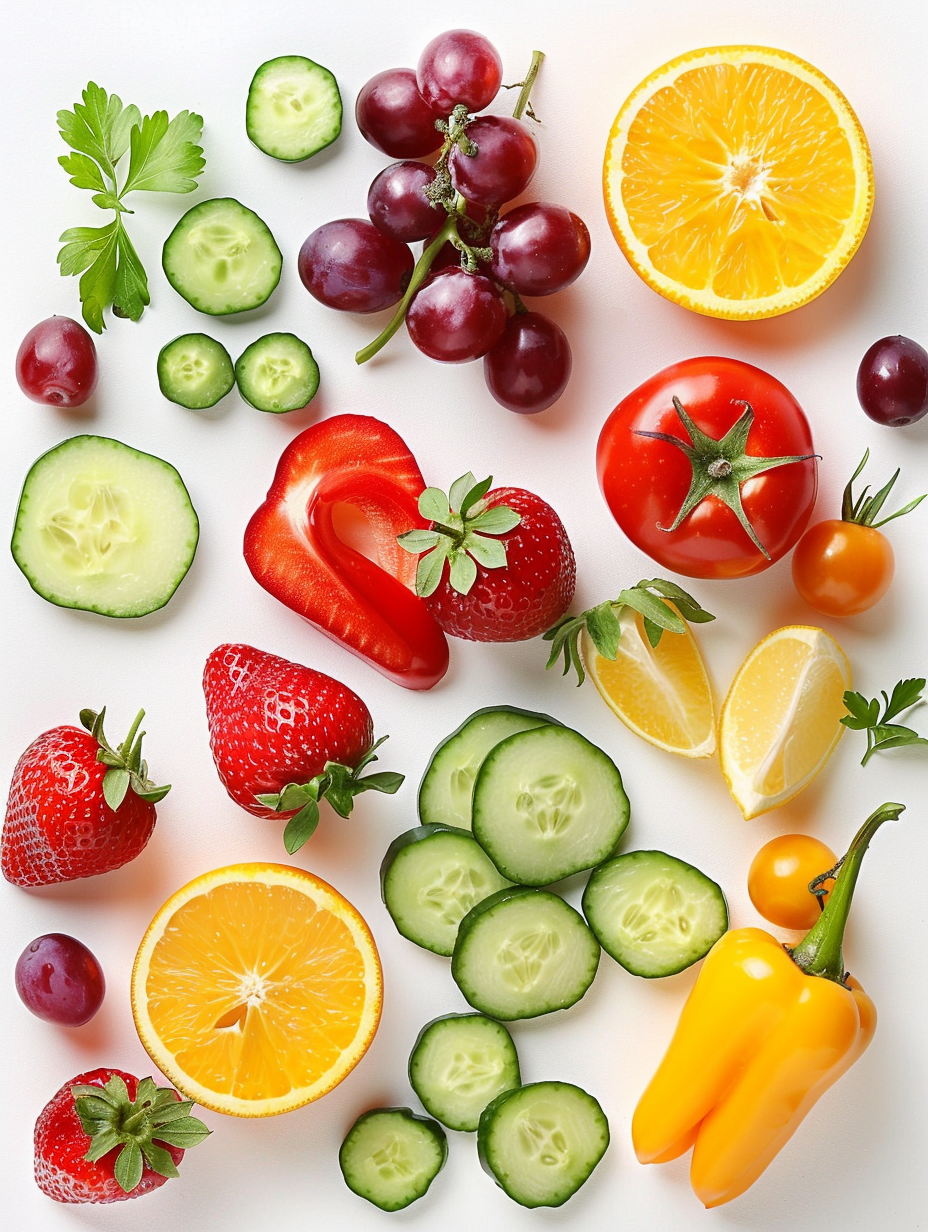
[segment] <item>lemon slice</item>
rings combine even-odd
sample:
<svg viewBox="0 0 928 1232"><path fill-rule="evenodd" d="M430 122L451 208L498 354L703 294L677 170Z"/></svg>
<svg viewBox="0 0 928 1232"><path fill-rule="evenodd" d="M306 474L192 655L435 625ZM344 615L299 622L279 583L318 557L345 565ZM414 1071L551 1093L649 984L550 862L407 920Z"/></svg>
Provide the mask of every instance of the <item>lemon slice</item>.
<svg viewBox="0 0 928 1232"><path fill-rule="evenodd" d="M850 665L840 646L829 634L813 626L788 626L772 632L752 650L736 675L722 709L720 724L720 764L732 795L747 820L781 805L799 793L824 766L845 729L839 721L846 712L842 694L851 687Z"/></svg>
<svg viewBox="0 0 928 1232"><path fill-rule="evenodd" d="M660 67L636 88L620 110L609 136L604 164L604 194L609 221L619 245L636 271L651 287L674 302L706 315L738 320L770 317L798 307L821 293L849 262L866 231L873 205L873 171L868 144L857 117L837 87L813 66L786 52L764 47L730 46L692 51Z"/></svg>
<svg viewBox="0 0 928 1232"><path fill-rule="evenodd" d="M585 628L581 640L581 649L586 669L606 703L628 728L656 747L691 758L710 757L716 749L715 713L711 686L697 642L688 624L682 635L665 631L657 646L652 648L645 633L641 616L629 607L623 607L618 615L622 632L615 661L605 658L598 652Z"/></svg>

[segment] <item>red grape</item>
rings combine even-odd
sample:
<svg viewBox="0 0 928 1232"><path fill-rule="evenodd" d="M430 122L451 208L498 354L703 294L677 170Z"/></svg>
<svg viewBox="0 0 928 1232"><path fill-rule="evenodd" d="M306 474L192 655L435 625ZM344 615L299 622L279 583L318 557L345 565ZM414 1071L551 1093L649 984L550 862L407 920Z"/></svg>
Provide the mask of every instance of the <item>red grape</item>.
<svg viewBox="0 0 928 1232"><path fill-rule="evenodd" d="M349 218L326 223L310 234L301 247L298 260L300 278L308 291L321 302L332 308L359 313L375 312L393 305L399 301L409 283L414 266L413 255L406 245L384 234L367 220Z"/></svg>
<svg viewBox="0 0 928 1232"><path fill-rule="evenodd" d="M434 209L424 191L434 178L434 169L422 162L402 161L385 168L373 181L368 191L367 208L372 221L385 235L404 243L422 239L434 233L445 213L444 209Z"/></svg>
<svg viewBox="0 0 928 1232"><path fill-rule="evenodd" d="M490 266L493 277L519 295L542 296L559 291L574 281L586 266L590 253L590 236L587 228L580 218L562 206L541 202L534 202L517 207L506 214L494 227L490 240L493 256Z"/></svg>
<svg viewBox="0 0 928 1232"><path fill-rule="evenodd" d="M420 289L411 302L406 319L409 335L417 348L433 359L451 363L464 362L480 358L497 342L506 324L507 314L501 295L492 282L483 276L452 268L443 271Z"/></svg>
<svg viewBox="0 0 928 1232"><path fill-rule="evenodd" d="M419 158L439 148L445 138L435 127L435 115L419 92L414 71L408 67L382 71L369 80L358 95L355 112L359 130L371 145L394 158Z"/></svg>
<svg viewBox="0 0 928 1232"><path fill-rule="evenodd" d="M64 934L54 933L39 937L28 945L18 959L15 969L15 985L21 1000L33 1014L48 1021L70 1026L79 1026L90 1020L100 1008L105 994L105 982L99 963L91 952L79 940Z"/></svg>
<svg viewBox="0 0 928 1232"><path fill-rule="evenodd" d="M66 317L53 316L39 323L28 332L20 346L16 358L16 377L21 390L33 401L67 408L80 406L87 401L96 386L97 378L96 350L92 338L80 324Z"/></svg>
<svg viewBox="0 0 928 1232"><path fill-rule="evenodd" d="M862 359L857 376L857 394L862 408L871 419L886 426L904 426L918 421L928 413L928 353L917 343L905 336L884 337L872 345Z"/></svg>
<svg viewBox="0 0 928 1232"><path fill-rule="evenodd" d="M468 201L486 206L496 206L521 194L530 182L535 170L537 155L534 139L522 122L511 117L480 116L467 127L466 135L477 147L477 154L467 155L457 145L452 149L448 161L449 173L453 185Z"/></svg>
<svg viewBox="0 0 928 1232"><path fill-rule="evenodd" d="M569 380L572 364L571 350L565 335L558 325L537 312L518 313L510 318L500 339L484 358L484 375L490 393L501 405L516 413L533 414L548 408L561 396Z"/></svg>
<svg viewBox="0 0 928 1232"><path fill-rule="evenodd" d="M428 44L419 59L416 76L419 91L436 115L448 117L456 105L463 104L470 113L480 111L492 101L500 88L502 77L502 62L498 52L484 36L470 30L452 30L439 35Z"/></svg>

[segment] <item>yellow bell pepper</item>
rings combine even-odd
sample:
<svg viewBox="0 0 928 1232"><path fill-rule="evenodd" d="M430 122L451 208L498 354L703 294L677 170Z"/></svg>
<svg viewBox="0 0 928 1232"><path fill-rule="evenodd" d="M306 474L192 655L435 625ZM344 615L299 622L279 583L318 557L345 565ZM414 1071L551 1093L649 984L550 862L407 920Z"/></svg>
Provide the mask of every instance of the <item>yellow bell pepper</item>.
<svg viewBox="0 0 928 1232"><path fill-rule="evenodd" d="M720 1205L742 1194L763 1172L818 1099L864 1052L876 1028L874 1004L844 970L842 940L859 868L871 836L884 821L897 818L905 806L887 803L865 822L841 863L835 884L816 924L792 951L761 929L743 928L727 932L711 950L682 1011L678 1026L659 1068L637 1104L632 1126L634 1149L641 1163L661 1163L678 1157L692 1146L691 1181L695 1193L708 1208Z"/></svg>

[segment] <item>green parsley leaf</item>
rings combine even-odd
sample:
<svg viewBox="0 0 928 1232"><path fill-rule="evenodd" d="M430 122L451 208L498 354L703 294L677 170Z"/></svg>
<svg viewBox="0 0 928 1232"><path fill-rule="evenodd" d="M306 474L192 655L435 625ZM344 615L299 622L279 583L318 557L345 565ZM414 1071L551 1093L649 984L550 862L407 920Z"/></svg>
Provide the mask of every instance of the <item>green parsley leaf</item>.
<svg viewBox="0 0 928 1232"><path fill-rule="evenodd" d="M125 108L117 95L108 96L105 90L91 81L82 93L83 102L74 106L73 112L63 110L58 112L58 125L62 137L71 148L88 156L100 165L105 174L114 182L116 164L129 146L131 129L141 121L140 111L133 104Z"/></svg>
<svg viewBox="0 0 928 1232"><path fill-rule="evenodd" d="M134 191L160 191L176 193L188 193L196 188L196 178L206 165L199 142L202 135L203 119L199 116L187 111L180 112L169 122L166 111L159 111L142 119L141 125L132 129L130 140L130 162L127 176L121 195Z"/></svg>
<svg viewBox="0 0 928 1232"><path fill-rule="evenodd" d="M76 187L83 189L87 189L102 193L106 191L106 186L101 169L93 159L81 153L60 156L58 162L71 177L70 183Z"/></svg>
<svg viewBox="0 0 928 1232"><path fill-rule="evenodd" d="M880 691L883 700L882 713L879 698L869 700L859 693L850 690L845 692L843 699L848 713L839 722L850 730L865 730L867 737L867 748L860 764L865 766L875 752L913 745L928 745L928 740L911 728L890 721L920 702L926 685L926 678L911 678L897 682L890 697L885 691Z"/></svg>

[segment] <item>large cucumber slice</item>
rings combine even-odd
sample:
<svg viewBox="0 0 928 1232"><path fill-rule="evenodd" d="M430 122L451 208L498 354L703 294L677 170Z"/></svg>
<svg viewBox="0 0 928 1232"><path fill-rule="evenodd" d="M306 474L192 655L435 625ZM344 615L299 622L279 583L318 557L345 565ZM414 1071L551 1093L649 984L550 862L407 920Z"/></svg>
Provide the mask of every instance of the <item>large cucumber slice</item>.
<svg viewBox="0 0 928 1232"><path fill-rule="evenodd" d="M480 1012L502 1020L530 1018L569 1007L582 997L594 979L601 947L579 913L552 892L519 887L502 890L477 904L461 922L452 958L452 975L468 1003Z"/></svg>
<svg viewBox="0 0 928 1232"><path fill-rule="evenodd" d="M251 141L266 154L281 161L292 162L303 161L329 145L339 136L342 123L342 103L335 77L328 69L301 55L286 55L267 61L258 68L250 85L246 105L246 131Z"/></svg>
<svg viewBox="0 0 928 1232"><path fill-rule="evenodd" d="M117 617L139 617L166 605L193 561L198 539L198 520L181 477L170 463L106 437L82 435L68 439L38 458L26 476L16 516L12 542L13 557L35 591L51 603Z"/></svg>
<svg viewBox="0 0 928 1232"><path fill-rule="evenodd" d="M434 750L420 785L418 799L419 816L423 823L439 823L470 829L473 786L477 772L484 758L495 745L512 734L548 724L558 725L558 721L546 715L508 706L495 706L477 710Z"/></svg>
<svg viewBox="0 0 928 1232"><path fill-rule="evenodd" d="M273 413L284 413L305 407L316 394L319 384L319 368L308 345L292 333L276 332L261 337L247 347L235 364L235 378L242 396L250 405L261 411Z"/></svg>
<svg viewBox="0 0 928 1232"><path fill-rule="evenodd" d="M188 409L208 409L220 401L235 385L235 375L231 359L224 346L216 340L202 333L191 333L177 337L163 347L157 360L157 372L160 390L166 398Z"/></svg>
<svg viewBox="0 0 928 1232"><path fill-rule="evenodd" d="M482 762L475 783L473 801L473 833L504 876L522 885L545 885L595 865L611 854L628 823L629 805L618 769L605 753L576 732L562 726L546 726L518 733L497 744Z"/></svg>
<svg viewBox="0 0 928 1232"><path fill-rule="evenodd" d="M475 904L509 884L470 833L455 827L429 825L415 828L400 835L390 845L381 867L381 887L383 900L400 933L416 944L441 955L450 956L457 936L459 923Z"/></svg>
<svg viewBox="0 0 928 1232"><path fill-rule="evenodd" d="M451 1014L436 1019L426 1025L419 1034L409 1059L408 1073L411 1085L426 1110L449 1128L470 1133L476 1130L483 1110L500 1093L520 1085L520 1070L515 1046L507 1029L500 1023L479 1014Z"/></svg>
<svg viewBox="0 0 928 1232"><path fill-rule="evenodd" d="M531 1084L501 1094L483 1111L478 1128L478 1152L482 1165L509 1197L526 1207L561 1206L584 1184L606 1151L610 1139L608 1122L598 1101L582 1089L569 1083L547 1081Z"/></svg>
<svg viewBox="0 0 928 1232"><path fill-rule="evenodd" d="M267 300L279 282L282 264L281 253L268 227L255 213L232 198L218 198L199 203L183 215L165 242L162 257L164 271L173 288L195 308L210 315L227 315L256 308Z"/></svg>
<svg viewBox="0 0 928 1232"><path fill-rule="evenodd" d="M729 920L726 899L719 885L690 864L660 851L634 851L610 859L592 871L581 904L588 923L605 951L630 972L648 979L678 973L703 957L727 929Z"/></svg>
<svg viewBox="0 0 928 1232"><path fill-rule="evenodd" d="M447 1159L447 1139L440 1125L431 1119L417 1115L407 1108L383 1108L369 1111L361 1115L349 1131L339 1151L339 1162L344 1179L351 1190L384 1211L398 1211L423 1196Z"/></svg>

